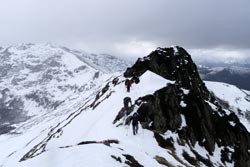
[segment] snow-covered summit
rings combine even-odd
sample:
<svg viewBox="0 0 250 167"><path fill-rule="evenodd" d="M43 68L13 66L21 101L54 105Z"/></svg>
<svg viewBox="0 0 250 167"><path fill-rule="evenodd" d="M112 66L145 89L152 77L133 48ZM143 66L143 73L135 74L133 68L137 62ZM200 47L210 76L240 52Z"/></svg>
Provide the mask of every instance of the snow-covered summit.
<svg viewBox="0 0 250 167"><path fill-rule="evenodd" d="M0 54L0 119L0 125L6 123L14 124L28 119L32 116L36 116L50 112L53 112L67 102L81 99L81 94L90 93L109 77L111 73L122 70L124 70L129 63L116 57L103 55L94 55L79 51L67 49L64 47L48 44L23 44L12 46L1 47Z"/></svg>
<svg viewBox="0 0 250 167"><path fill-rule="evenodd" d="M66 47L61 47L64 51L68 52L74 55L81 60L87 64L100 71L107 73L111 73L119 71L123 71L129 66L133 63L132 62L115 57L109 54L99 54L89 53L82 51L71 49L70 49Z"/></svg>

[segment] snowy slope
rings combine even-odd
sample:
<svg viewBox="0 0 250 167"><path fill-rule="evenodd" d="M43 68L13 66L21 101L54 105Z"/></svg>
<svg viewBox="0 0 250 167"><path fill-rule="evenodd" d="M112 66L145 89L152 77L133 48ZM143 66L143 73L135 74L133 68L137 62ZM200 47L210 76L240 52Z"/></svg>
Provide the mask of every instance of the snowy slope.
<svg viewBox="0 0 250 167"><path fill-rule="evenodd" d="M117 58L110 56L104 56L92 55L84 52L67 50L63 47L47 44L23 44L15 46L2 47L0 53L0 128L0 134L5 133L18 126L15 124L25 121L27 126L27 119L35 124L39 121L42 121L39 115L47 115L51 116L51 112L55 115L67 113L68 109L67 105L74 104L78 101L81 101L101 85L104 81L110 77L110 73L112 73L120 68L124 70L126 66L126 62ZM107 66L113 70L106 70ZM112 57L113 63L109 61ZM98 58L102 56L102 60ZM88 62L84 60L88 58ZM98 69L96 64L100 67Z"/></svg>
<svg viewBox="0 0 250 167"><path fill-rule="evenodd" d="M177 90L176 82L165 79L158 75L148 71L141 75L139 84L133 84L130 93L126 92L124 84L125 79L121 73L109 74L105 74L108 70L102 73L93 67L97 65L83 58L77 53L60 48L53 48L62 53L57 61L61 62L57 70L61 70L65 68L75 72L73 77L69 77L64 81L81 86L80 81L85 74L85 70L91 70L86 73L87 79L89 75L93 84L91 88L80 91L76 91L76 89L65 89L69 96L65 96L64 92L56 91L60 97L55 98L65 98L65 101L55 108L42 113L16 125L16 129L7 134L0 135L0 148L5 151L0 151L0 167L52 167L84 166L99 167L113 167L143 166L147 167L176 166L234 166L234 161L222 161L222 152L229 150L227 156L231 157L235 149L233 145L222 145L215 142L215 147L211 154L203 144L209 140L204 137L201 142L189 143L193 141L182 139L179 132L185 132L181 135L188 135L190 131L190 119L185 112L180 113L180 126L176 129L171 130L167 129L164 133L158 133L155 128L150 130L139 128L139 135L133 136L131 126L124 126L125 119L121 119L117 122L113 122L122 110L123 106L123 98L127 96L131 97L134 105L134 110L129 114L132 115L138 108L134 101L141 97L151 96L156 91L164 87L168 90ZM247 114L241 115L238 108L243 112L248 109L248 101L243 98L247 96L239 89L233 86L220 83L205 82L209 89L219 98L230 103L227 108L223 108L228 112L236 112L246 127L250 124L247 121ZM178 92L168 92L169 96L163 96L172 101L171 96L180 97L180 101L176 102L175 108L184 109L192 103L196 104L190 95L191 90L180 87ZM41 85L45 85L49 87L48 92L53 92L52 86L58 84L54 79L40 82L37 87L45 91L47 87L41 87ZM207 107L205 113L210 112L219 118L216 107L212 102L206 101L212 108ZM80 70L83 74L78 77L78 72L75 71L75 66L70 66L72 62L78 67L83 65L87 67ZM5 100L11 97L8 91L4 91L0 97ZM234 121L229 121L230 128L234 129ZM194 113L195 108L190 108L190 114ZM163 140L166 145L162 146L159 140ZM101 75L94 79L96 75L96 70ZM154 102L159 103L164 102L158 99ZM11 53L17 52L15 47ZM68 65L63 61L71 61ZM174 56L178 57L177 52L174 52ZM114 79L119 79L116 84ZM48 46L50 51L52 46ZM11 49L7 49L9 54ZM72 59L68 60L71 55ZM56 73L53 77L57 77ZM180 96L176 95L180 92ZM188 97L191 99L184 99Z"/></svg>
<svg viewBox="0 0 250 167"><path fill-rule="evenodd" d="M205 83L208 89L214 93L218 98L225 101L229 106L229 110L236 113L242 122L248 130L250 133L250 101L248 100L249 96L246 92L233 85L228 84L219 82L215 82L207 81Z"/></svg>
<svg viewBox="0 0 250 167"><path fill-rule="evenodd" d="M74 55L87 64L100 71L107 73L111 73L119 71L124 71L128 66L132 65L132 62L121 59L118 58L108 54L99 54L87 53L83 51L75 50L70 49L65 47L61 47L64 51L68 52Z"/></svg>
<svg viewBox="0 0 250 167"><path fill-rule="evenodd" d="M192 156L194 156L188 145L178 144L178 138L177 134L169 131L161 136L167 139L170 137L174 140L176 150L173 152L167 151L159 146L155 139L153 132L140 127L138 135L133 136L131 127L123 126L117 126L112 123L117 114L123 106L123 98L127 96L131 97L133 101L139 97L146 94L150 94L172 82L150 72L146 72L140 79L139 85L133 85L130 93L126 92L124 85L124 78L119 76L119 83L116 85L111 84L112 79L107 82L109 88L106 92L102 91L96 92L99 96L92 96L82 102L82 106L68 114L59 116L58 120L50 120L45 123L34 126L29 130L23 134L14 136L4 135L0 136L0 147L7 151L0 153L2 167L12 167L16 166L25 167L31 166L42 167L55 167L82 166L80 165L95 167L108 167L113 166L118 167L131 166L127 164L134 162L146 167L158 167L165 166L157 162L164 162L176 166L193 166L183 158L182 153L186 152ZM211 160L217 163L216 167L222 163L219 158L222 147L216 147L213 155L209 155ZM210 154L205 149L197 144L195 148L204 157ZM184 116L182 122L182 126L186 126ZM206 166L201 163L200 166ZM228 164L229 167L234 164Z"/></svg>
<svg viewBox="0 0 250 167"><path fill-rule="evenodd" d="M123 83L113 87L109 92L113 94L93 110L88 107L85 109L94 99L86 103L83 107L71 114L76 115L81 110L81 114L71 120L66 119L69 115L62 117L60 124L57 128L58 122L51 121L46 124L47 128L49 123L54 130L49 133L57 132L56 137L51 139L46 142L46 151L39 155L39 154L33 158L22 162L18 162L27 151L37 144L47 136L50 129L45 129L45 131L39 134L36 133L41 130L44 125L39 125L25 134L6 140L7 136L1 136L1 147L11 151L10 152L6 151L5 155L1 155L1 158L5 157L13 151L18 150L3 162L4 166L40 166L44 167L49 166L77 166L84 163L87 166L124 166L125 157L122 154L132 154L144 166L161 166L153 158L157 155L168 156L166 152L159 148L156 142L153 138L153 133L145 130L140 129L139 136L133 136L130 127L127 128L123 127L116 128L112 123L115 117L124 104L122 102L124 97L129 95L133 100L146 93L153 93L155 90L165 86L169 81L166 80L155 74L148 72L141 79L141 84L132 86L131 93L127 93L124 87ZM78 146L76 145L83 141L98 141L109 140L111 139L118 140L120 144L111 144L111 147L101 144L93 144ZM113 159L111 155L118 157L122 157L122 164ZM37 136L39 136L33 140L29 137ZM17 140L21 143L13 145ZM178 163L172 157L174 163Z"/></svg>

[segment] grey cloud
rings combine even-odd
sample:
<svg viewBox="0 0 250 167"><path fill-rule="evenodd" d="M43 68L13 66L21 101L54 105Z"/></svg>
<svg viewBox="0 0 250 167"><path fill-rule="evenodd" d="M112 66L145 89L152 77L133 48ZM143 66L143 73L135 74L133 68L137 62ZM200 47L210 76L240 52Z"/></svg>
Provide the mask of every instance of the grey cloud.
<svg viewBox="0 0 250 167"><path fill-rule="evenodd" d="M233 1L223 0L218 1L214 0L206 1L188 0L190 1L172 0L107 0L103 1L97 0L26 0L19 1L13 0L4 0L0 2L0 18L1 22L0 33L0 44L9 44L27 42L49 42L62 43L68 45L78 45L82 44L84 48L97 49L95 51L119 53L113 47L118 43L129 43L132 41L145 41L153 43L160 46L168 46L172 44L180 45L192 49L206 49L218 47L227 47L239 49L249 49L250 38L250 9L249 11L250 1L246 0Z"/></svg>

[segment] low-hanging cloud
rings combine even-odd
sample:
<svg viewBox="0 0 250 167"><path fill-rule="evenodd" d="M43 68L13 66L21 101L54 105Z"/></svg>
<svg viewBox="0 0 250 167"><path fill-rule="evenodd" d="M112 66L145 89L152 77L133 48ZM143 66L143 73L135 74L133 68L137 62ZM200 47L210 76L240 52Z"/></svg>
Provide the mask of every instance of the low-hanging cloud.
<svg viewBox="0 0 250 167"><path fill-rule="evenodd" d="M0 2L0 18L1 22L0 33L0 45L10 45L18 43L35 42L51 42L84 49L94 52L104 52L118 55L129 56L142 56L152 48L157 46L166 47L172 45L179 45L189 49L204 50L211 50L216 51L216 47L226 51L228 48L243 52L245 57L250 56L243 50L249 50L250 36L250 1L245 0L235 1L222 0L218 1L213 0L207 1L153 0L107 0L103 1L97 0L18 0L4 0Z"/></svg>

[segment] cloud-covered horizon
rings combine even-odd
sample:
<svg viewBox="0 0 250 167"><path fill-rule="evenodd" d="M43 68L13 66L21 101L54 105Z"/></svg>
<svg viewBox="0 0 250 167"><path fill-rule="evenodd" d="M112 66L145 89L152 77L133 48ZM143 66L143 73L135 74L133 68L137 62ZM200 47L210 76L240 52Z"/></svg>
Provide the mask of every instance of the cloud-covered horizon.
<svg viewBox="0 0 250 167"><path fill-rule="evenodd" d="M172 45L178 45L192 51L197 56L203 57L208 54L219 57L249 58L250 45L250 9L249 11L250 1L245 0L233 1L224 0L218 1L213 0L209 1L198 1L192 0L188 1L172 0L139 0L135 1L131 0L107 0L103 1L95 0L35 0L4 0L0 2L0 18L1 22L0 33L0 45L10 45L20 43L33 43L50 42L68 46L93 52L106 53L123 56L144 56L157 47L168 47Z"/></svg>

